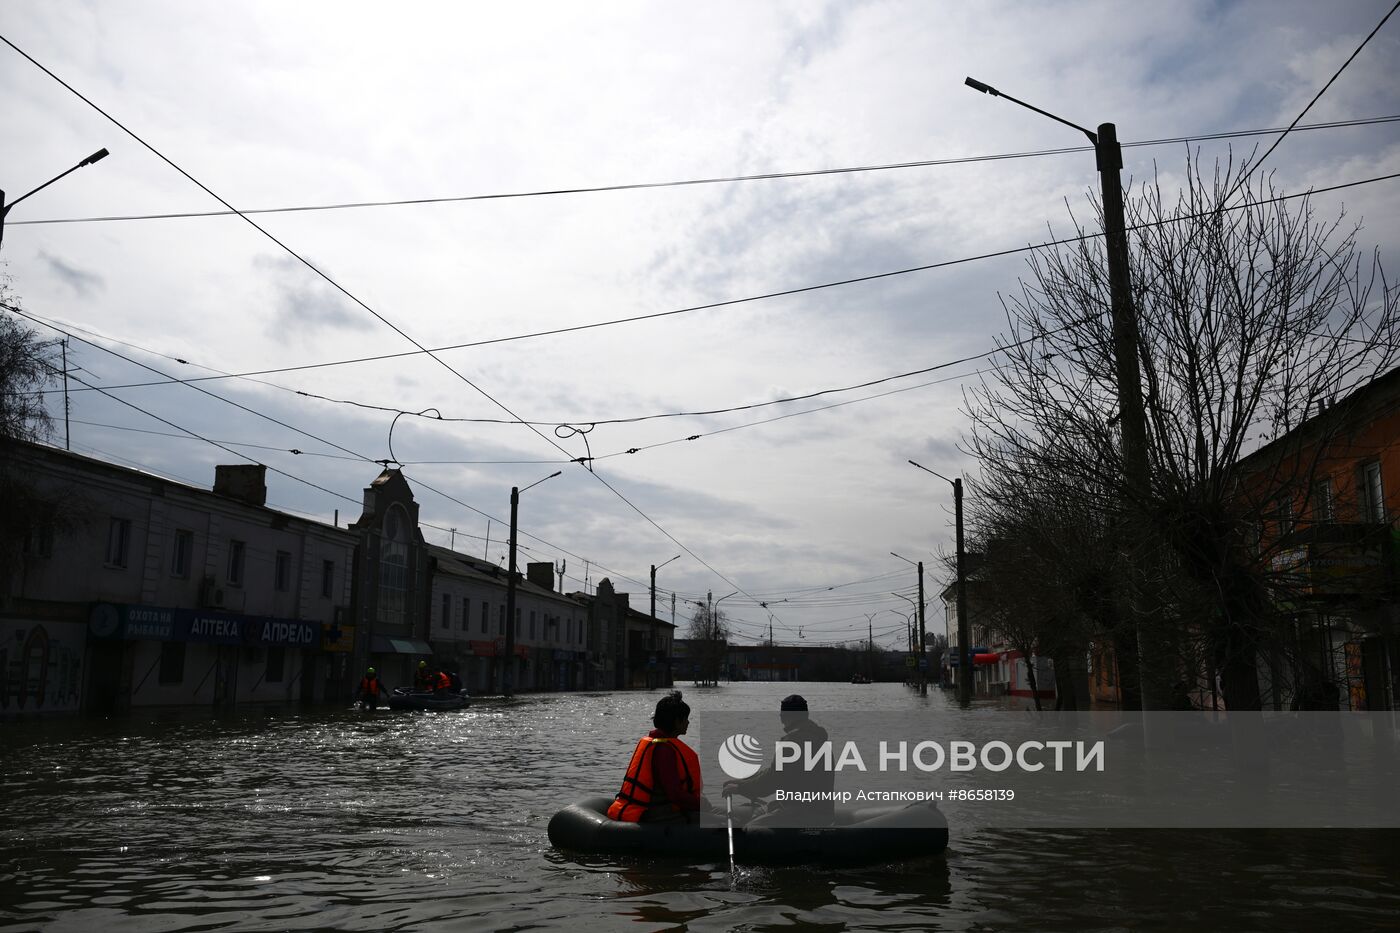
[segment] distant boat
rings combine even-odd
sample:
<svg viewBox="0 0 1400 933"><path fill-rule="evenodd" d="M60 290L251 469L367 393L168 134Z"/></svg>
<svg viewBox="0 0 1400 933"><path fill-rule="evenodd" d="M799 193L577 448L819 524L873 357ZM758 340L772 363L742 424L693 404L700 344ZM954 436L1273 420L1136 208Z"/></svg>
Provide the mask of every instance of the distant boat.
<svg viewBox="0 0 1400 933"><path fill-rule="evenodd" d="M469 698L465 693L449 691L431 692L410 691L403 688L395 688L388 699L388 705L393 709L424 710L446 710L466 708L469 704Z"/></svg>
<svg viewBox="0 0 1400 933"><path fill-rule="evenodd" d="M854 674L850 682L852 684L868 684L872 683L871 679L864 675L858 673Z"/></svg>

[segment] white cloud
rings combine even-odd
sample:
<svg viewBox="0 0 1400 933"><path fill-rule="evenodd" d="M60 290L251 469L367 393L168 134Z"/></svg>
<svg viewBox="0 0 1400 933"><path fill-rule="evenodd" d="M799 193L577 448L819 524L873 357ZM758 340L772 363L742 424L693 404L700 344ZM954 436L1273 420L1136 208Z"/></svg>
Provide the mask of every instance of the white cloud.
<svg viewBox="0 0 1400 933"><path fill-rule="evenodd" d="M1125 140L1278 125L1289 121L1389 7L1378 0L1326 7L1304 2L1121 4L1114 3L442 4L128 4L119 9L32 1L8 3L6 35L235 205L253 207L508 192L870 164L1082 145L1074 131L963 87L968 73L1086 126L1113 119ZM1091 154L750 183L255 217L257 221L425 346L465 343L734 299L1020 246L1067 229L1066 200L1081 215L1096 178ZM3 184L13 197L105 145L113 156L46 189L11 215L4 247L26 308L225 372L259 370L409 350L410 345L236 218L33 226L19 220L218 208L215 202L17 55L0 54ZM817 404L595 429L588 439L595 456L675 441L597 463L607 481L728 580L689 557L667 568L665 584L692 595L739 585L754 594L841 583L899 569L890 549L931 555L949 542L948 492L904 463L911 457L950 475L969 466L957 452L959 385L954 381L729 433L721 429ZM449 352L441 358L521 417L568 422L751 403L921 368L987 350L1002 321L996 292L1013 290L1024 261L1016 256L650 321ZM636 580L677 547L579 467L527 495L525 530ZM428 358L415 357L265 376L283 386L411 410L434 406L451 416L506 417L499 406ZM1400 134L1388 126L1294 135L1268 162L1289 190L1383 173L1400 158ZM406 460L555 460L584 454L583 443L510 425L407 424L400 420L394 450ZM234 381L206 386L372 458L385 457L391 417ZM209 436L309 451L327 447L177 386L129 391L131 400ZM1309 120L1397 113L1396 24L1390 24L1328 93ZM350 497L343 501L273 476L271 497L281 505L345 519L376 466L272 451L249 453ZM510 490L555 468L535 463L410 466L409 474L499 518ZM74 439L206 483L227 454L186 441L80 426ZM1393 188L1378 185L1318 201L1330 210L1344 201L1390 255L1399 232ZM860 635L866 620L847 609L785 607L778 623ZM1127 176L1174 178L1184 153L1181 147L1126 150ZM484 538L486 518L425 491L426 519ZM169 430L88 392L73 401L83 420ZM151 378L114 358L79 348L80 364L111 384ZM871 587L870 610L899 603L882 583ZM151 357L162 370L188 376L195 368Z"/></svg>

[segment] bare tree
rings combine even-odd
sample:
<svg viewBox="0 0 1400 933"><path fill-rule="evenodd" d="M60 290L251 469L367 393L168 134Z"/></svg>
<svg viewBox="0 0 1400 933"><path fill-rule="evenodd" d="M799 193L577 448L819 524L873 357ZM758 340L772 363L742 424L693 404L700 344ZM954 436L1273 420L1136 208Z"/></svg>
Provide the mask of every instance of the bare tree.
<svg viewBox="0 0 1400 933"><path fill-rule="evenodd" d="M0 311L0 442L16 440L42 441L51 435L53 423L45 405L44 393L62 373L53 343L41 341L33 330L11 314ZM6 277L0 278L0 308L19 306Z"/></svg>
<svg viewBox="0 0 1400 933"><path fill-rule="evenodd" d="M701 685L717 685L724 669L731 632L727 623L727 617L722 610L717 611L706 605L700 605L692 616L687 631L687 638L690 643L691 656L698 669L696 673L696 682Z"/></svg>
<svg viewBox="0 0 1400 933"><path fill-rule="evenodd" d="M1208 173L1189 160L1185 188L1173 200L1158 181L1143 186L1127 203L1131 260L1151 476L1145 492L1125 485L1103 240L1086 237L1073 246L1036 254L1019 292L1003 299L1009 327L997 372L964 399L973 427L966 446L981 462L985 486L1032 484L1052 499L1094 511L1124 557L1118 566L1135 592L1152 594L1130 620L1118 604L1119 622L1152 638L1143 646L1144 674L1178 688L1196 636L1219 673L1228 706L1239 709L1259 708L1258 659L1266 644L1278 642L1278 581L1257 530L1280 497L1308 489L1320 455L1280 458L1273 475L1244 482L1240 461L1263 442L1285 435L1317 410L1318 405L1394 366L1400 332L1397 292L1385 279L1377 251L1364 258L1344 217L1319 222L1307 199L1282 201L1269 179L1253 179L1249 164L1228 163ZM1209 606L1188 632L1174 606Z"/></svg>
<svg viewBox="0 0 1400 933"><path fill-rule="evenodd" d="M52 422L44 404L44 392L61 372L54 353L54 345L40 340L34 331L9 314L0 312L0 494L4 500L4 518L0 522L0 596L7 592L29 551L44 547L43 541L51 538L59 513L59 504L41 495L25 470L16 465L13 454L15 443L41 441L51 436ZM6 277L0 280L0 306L18 306Z"/></svg>

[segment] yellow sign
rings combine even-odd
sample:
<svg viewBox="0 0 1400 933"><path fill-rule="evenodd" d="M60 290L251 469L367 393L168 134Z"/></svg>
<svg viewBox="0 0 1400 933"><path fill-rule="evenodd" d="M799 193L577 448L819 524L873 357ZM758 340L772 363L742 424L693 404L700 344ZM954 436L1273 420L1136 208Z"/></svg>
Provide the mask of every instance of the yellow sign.
<svg viewBox="0 0 1400 933"><path fill-rule="evenodd" d="M353 651L354 644L355 626L332 623L322 623L321 651L327 652L348 653Z"/></svg>

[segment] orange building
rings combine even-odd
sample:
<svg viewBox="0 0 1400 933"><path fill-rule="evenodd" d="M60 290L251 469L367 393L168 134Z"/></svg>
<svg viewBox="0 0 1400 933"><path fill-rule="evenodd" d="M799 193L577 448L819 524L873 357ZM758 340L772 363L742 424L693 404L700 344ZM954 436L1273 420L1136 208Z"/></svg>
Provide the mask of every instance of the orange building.
<svg viewBox="0 0 1400 933"><path fill-rule="evenodd" d="M1393 709L1400 691L1400 611L1396 594L1398 541L1395 518L1400 512L1400 372L1397 368L1322 409L1298 427L1242 461L1242 497L1252 499L1252 512L1265 517L1259 530L1260 553L1267 556L1278 604L1293 622L1285 650L1290 663L1261 663L1261 686L1267 707L1317 706L1359 710Z"/></svg>

